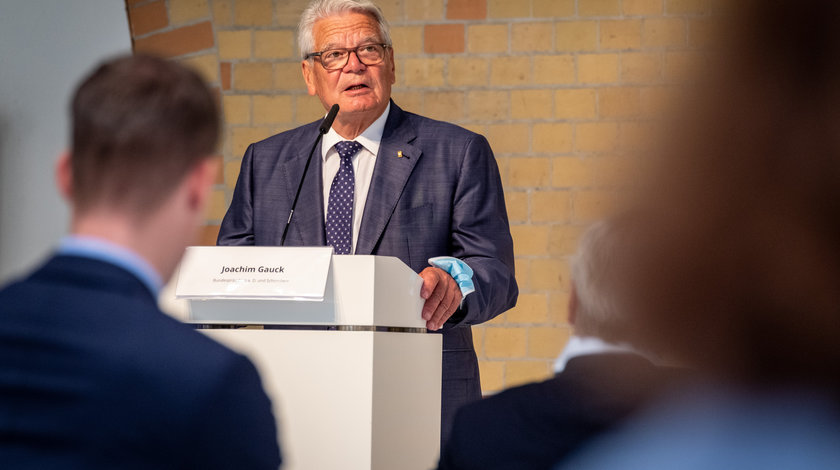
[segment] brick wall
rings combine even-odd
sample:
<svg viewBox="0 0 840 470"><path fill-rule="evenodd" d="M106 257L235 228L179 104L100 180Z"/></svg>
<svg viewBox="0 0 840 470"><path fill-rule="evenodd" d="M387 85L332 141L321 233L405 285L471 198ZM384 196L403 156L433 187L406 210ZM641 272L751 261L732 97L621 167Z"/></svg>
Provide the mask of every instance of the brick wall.
<svg viewBox="0 0 840 470"><path fill-rule="evenodd" d="M709 16L710 0L383 0L379 2L391 24L398 71L393 99L404 109L459 124L488 136L502 172L515 246L517 277L521 291L518 307L474 330L484 389L487 393L550 375L551 364L571 333L566 321L569 277L568 258L583 227L616 203L611 187L634 167L631 153L643 148L654 125L651 119L697 63L694 56L710 40ZM196 67L219 92L225 117L223 173L214 192L202 243L212 244L235 184L242 154L249 143L319 118L325 113L318 100L306 94L295 43L295 26L305 0L126 0L135 50L159 53Z"/></svg>

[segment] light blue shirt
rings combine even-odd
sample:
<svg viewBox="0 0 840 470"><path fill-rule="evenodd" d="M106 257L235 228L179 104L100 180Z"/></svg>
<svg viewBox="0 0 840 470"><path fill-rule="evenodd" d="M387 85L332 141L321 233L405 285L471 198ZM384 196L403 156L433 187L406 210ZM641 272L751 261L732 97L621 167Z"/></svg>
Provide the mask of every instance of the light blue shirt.
<svg viewBox="0 0 840 470"><path fill-rule="evenodd" d="M150 291L156 299L163 286L163 281L160 275L147 261L131 250L102 238L72 235L62 238L57 251L58 254L88 258L115 265L126 270L137 277Z"/></svg>

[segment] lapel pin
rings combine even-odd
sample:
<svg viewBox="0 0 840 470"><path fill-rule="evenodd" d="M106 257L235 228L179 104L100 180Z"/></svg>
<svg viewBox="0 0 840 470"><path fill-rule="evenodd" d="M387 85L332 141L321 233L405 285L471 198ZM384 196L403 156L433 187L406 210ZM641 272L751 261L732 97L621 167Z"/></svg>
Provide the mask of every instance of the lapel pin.
<svg viewBox="0 0 840 470"><path fill-rule="evenodd" d="M400 158L404 157L403 156L403 154L402 150L399 150L397 153L397 157Z"/></svg>

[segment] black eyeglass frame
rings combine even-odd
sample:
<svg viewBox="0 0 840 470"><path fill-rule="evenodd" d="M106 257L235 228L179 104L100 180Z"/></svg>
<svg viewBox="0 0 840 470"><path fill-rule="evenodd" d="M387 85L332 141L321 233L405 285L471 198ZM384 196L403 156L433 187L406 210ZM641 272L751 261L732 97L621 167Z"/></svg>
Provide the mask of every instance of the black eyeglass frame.
<svg viewBox="0 0 840 470"><path fill-rule="evenodd" d="M360 63L367 66L377 65L385 61L385 51L393 46L385 43L367 43L351 48L332 48L317 52L310 53L305 56L303 60L307 60L318 57L321 64L324 69L330 71L339 70L347 65L349 61L350 53L355 53ZM382 47L383 51L381 60L373 63L367 63L363 61L358 52L360 49L371 46L377 46ZM338 67L328 68L324 65L322 57L323 54L335 51L340 51L347 52L344 63Z"/></svg>

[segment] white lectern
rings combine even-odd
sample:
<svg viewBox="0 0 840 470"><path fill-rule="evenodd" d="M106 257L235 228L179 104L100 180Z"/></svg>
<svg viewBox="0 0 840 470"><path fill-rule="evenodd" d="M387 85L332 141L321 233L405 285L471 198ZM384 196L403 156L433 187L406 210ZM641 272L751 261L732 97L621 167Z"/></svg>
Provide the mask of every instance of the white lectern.
<svg viewBox="0 0 840 470"><path fill-rule="evenodd" d="M189 301L189 322L203 325L201 331L253 359L274 405L286 470L335 469L428 469L436 466L439 450L441 382L441 335L427 333L420 313L423 302L419 295L421 279L397 258L376 256L332 256L322 248L238 247L190 247L181 266L176 293ZM295 273L309 277L324 276L322 298L295 289L283 276L295 277ZM317 260L323 260L328 269L321 273ZM237 292L233 284L243 287L247 292ZM316 256L304 250L315 250Z"/></svg>

